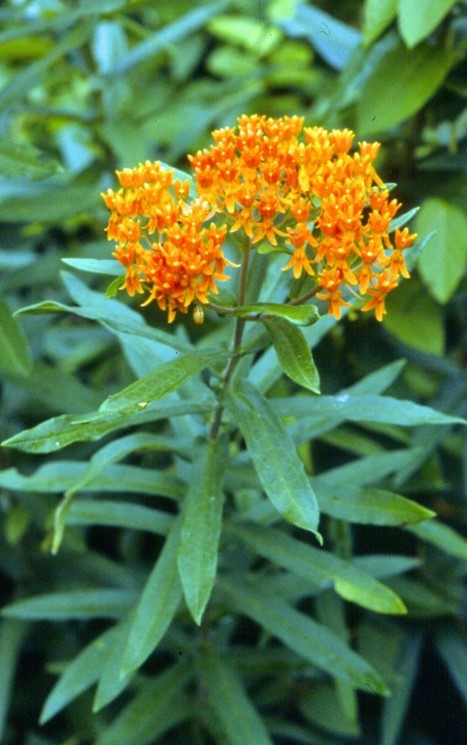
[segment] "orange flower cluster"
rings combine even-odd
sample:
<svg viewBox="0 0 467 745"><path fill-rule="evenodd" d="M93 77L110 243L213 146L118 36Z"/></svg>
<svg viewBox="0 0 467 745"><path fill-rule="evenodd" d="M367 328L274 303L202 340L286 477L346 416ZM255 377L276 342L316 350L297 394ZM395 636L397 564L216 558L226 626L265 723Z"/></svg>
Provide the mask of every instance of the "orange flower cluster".
<svg viewBox="0 0 467 745"><path fill-rule="evenodd" d="M143 306L154 300L162 310L167 310L169 323L173 321L178 310L185 313L192 302L207 303L209 294L218 292L215 282L229 279L224 273L225 266L231 263L223 256L222 245L226 235L226 227L211 222L207 228L205 224L213 217L214 211L202 197L188 202L189 181L182 182L173 178L173 172L149 161L132 169L125 169L117 173L121 188L116 191L109 189L102 197L111 214L107 229L107 236L118 243L114 255L125 268L125 280L119 289L126 289L130 296L147 290L149 294Z"/></svg>
<svg viewBox="0 0 467 745"><path fill-rule="evenodd" d="M238 120L238 127L213 131L215 144L189 158L194 171L199 194L230 223L229 232L243 231L253 245L265 240L275 247L279 236L289 248L290 259L282 269L292 269L296 280L304 272L315 277L318 297L327 300L329 312L339 319L342 306L349 305L342 297L343 288L358 288L358 294L370 297L363 310L374 308L376 317L381 320L385 312L385 298L396 286L400 276L409 277L402 253L416 239L406 230L395 230L393 242L389 236L391 221L402 206L394 199L389 201L389 192L372 165L380 149L378 143L359 143L357 153L349 153L355 135L347 129L327 131L319 127L303 127L303 119L295 116L278 119L243 115Z"/></svg>
<svg viewBox="0 0 467 745"><path fill-rule="evenodd" d="M208 303L210 293L217 293L216 282L228 279L224 268L234 265L223 255L222 245L228 233L243 232L248 247L264 242L290 255L282 270L291 269L296 280L305 272L313 278L315 285L304 300L315 294L327 302L329 312L339 319L342 307L350 304L342 297L345 288L366 300L363 310L374 309L378 321L384 316L386 296L397 286L400 276L409 277L402 252L417 238L406 229L391 231L391 222L401 206L395 199L390 200L388 190L373 166L380 144L361 142L355 152L351 152L354 134L347 129L328 131L319 127L303 127L304 119L295 116L276 119L256 115L239 117L236 127L212 132L215 144L188 157L194 171L198 196L189 201L189 182L175 181L173 172L156 163L149 162L117 173L121 187L118 191L109 190L102 196L111 213L107 230L108 237L118 243L114 254L127 270L123 287L130 294L148 292L146 303L155 300L161 309L167 310L170 323L178 311L186 312L191 303Z"/></svg>

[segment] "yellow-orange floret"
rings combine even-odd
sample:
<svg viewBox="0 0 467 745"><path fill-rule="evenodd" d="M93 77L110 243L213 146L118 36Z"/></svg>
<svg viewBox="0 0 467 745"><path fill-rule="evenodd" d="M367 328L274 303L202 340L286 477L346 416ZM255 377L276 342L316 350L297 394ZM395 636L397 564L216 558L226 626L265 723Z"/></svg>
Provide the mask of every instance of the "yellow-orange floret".
<svg viewBox="0 0 467 745"><path fill-rule="evenodd" d="M164 168L158 163L148 162L116 173L122 186L117 192L109 190L102 196L111 213L107 229L108 238L118 242L113 254L125 269L125 277L120 289L125 289L130 296L147 293L143 306L154 300L160 308L167 311L169 323L173 321L178 311L185 313L193 302L207 304L210 293L218 293L216 282L226 280L225 267L231 264L223 254L222 247L227 231L226 226L208 222L215 214L208 202L200 197L188 203L189 182L173 181L173 172Z"/></svg>
<svg viewBox="0 0 467 745"><path fill-rule="evenodd" d="M148 293L147 303L154 300L172 321L177 311L186 312L191 303L206 304L210 293L217 293L216 282L228 279L224 269L231 264L224 256L222 245L228 233L236 233L247 250L259 246L262 253L280 251L289 254L282 271L292 270L294 280L307 273L316 285L309 293L327 302L329 312L339 319L343 307L349 306L344 294L349 292L367 300L362 310L373 310L380 321L385 313L385 297L396 287L400 277L410 277L403 253L417 238L406 229L393 228L393 221L402 204L389 197L389 190L373 166L381 144L361 142L354 148L354 133L348 129L327 131L324 127L304 127L304 118L296 116L277 118L254 114L239 116L236 126L217 129L212 133L213 145L188 156L198 195L190 200L190 182L175 179L175 173L158 163L148 162L116 172L121 186L102 195L111 213L107 229L108 238L118 243L114 255L125 268L125 279L122 285L131 295Z"/></svg>
<svg viewBox="0 0 467 745"><path fill-rule="evenodd" d="M401 206L395 199L389 200L389 191L373 166L381 144L360 142L356 152L351 152L355 134L348 129L328 131L322 127L305 127L301 117L272 118L256 115L242 115L235 126L213 132L214 145L189 157L199 192L226 221L230 232L242 232L251 246L265 241L276 249L280 238L284 238L289 258L282 270L292 270L295 279L299 279L303 272L316 277L317 297L327 300L329 312L338 317L347 303L342 299L345 288L356 288L362 297L371 294L365 309L374 308L377 317L382 319L382 297L395 287L399 276L408 277L408 272L402 253L416 238L405 229L391 237L391 222Z"/></svg>

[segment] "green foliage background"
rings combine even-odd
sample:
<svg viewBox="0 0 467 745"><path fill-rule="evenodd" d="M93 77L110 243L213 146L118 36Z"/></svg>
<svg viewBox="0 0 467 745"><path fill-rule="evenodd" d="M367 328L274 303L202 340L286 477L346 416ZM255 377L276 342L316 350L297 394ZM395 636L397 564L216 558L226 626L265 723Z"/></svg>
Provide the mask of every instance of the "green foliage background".
<svg viewBox="0 0 467 745"><path fill-rule="evenodd" d="M449 0L379 0L300 3L293 0L223 0L207 2L11 0L0 7L0 313L1 437L14 439L0 451L1 536L0 739L7 745L194 743L336 745L350 741L380 745L461 743L466 699L465 596L467 447L462 427L432 411L465 417L465 269L467 222L466 2ZM353 128L359 139L382 141L379 169L408 209L422 205L413 223L425 247L410 280L393 293L383 325L351 312L339 325L329 318L305 330L320 373L322 392L304 418L300 390L284 376L271 349L256 362L256 380L273 403L261 411L270 439L252 426L252 413L267 400L245 384L228 404L261 471L261 447L280 457L284 443L295 443L321 507L324 550L310 535L277 520L242 449L234 453L225 483L233 501L222 532L218 580L200 628L196 625L212 588L215 557L198 562L205 546L214 547L220 507L204 499L228 454L195 445L210 402L204 379L187 374L206 366L208 341L221 339L220 325L211 318L199 329L186 320L168 331L161 313L102 296L109 278L75 271L81 260L111 257L103 232L107 217L98 193L115 184L113 170L148 158L186 169L186 154L208 144L210 129L232 125L239 114L305 115L307 124ZM106 398L180 354L181 398L163 400L146 414L134 410L143 391L110 400L108 417L90 417ZM51 554L54 512L64 495L73 502L59 528L65 530L58 554ZM188 516L181 528L173 515L184 498ZM170 376L157 371L162 392L170 390ZM19 318L13 312L32 304L38 312Z"/></svg>

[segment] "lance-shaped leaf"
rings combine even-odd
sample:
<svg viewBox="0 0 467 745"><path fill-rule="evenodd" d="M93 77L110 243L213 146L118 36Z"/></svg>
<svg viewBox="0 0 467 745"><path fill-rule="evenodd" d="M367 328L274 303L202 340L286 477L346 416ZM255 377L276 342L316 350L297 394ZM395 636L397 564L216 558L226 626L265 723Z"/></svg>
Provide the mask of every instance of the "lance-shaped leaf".
<svg viewBox="0 0 467 745"><path fill-rule="evenodd" d="M153 651L164 635L174 616L182 597L182 591L177 568L177 555L180 537L180 521L176 520L172 527L157 561L147 580L140 599L135 610L135 616L130 629L123 659L121 674L123 676L142 665Z"/></svg>
<svg viewBox="0 0 467 745"><path fill-rule="evenodd" d="M465 702L467 703L467 652L465 644L465 639L461 634L454 626L450 628L443 626L439 631L436 638L436 645L439 653L446 664L457 687Z"/></svg>
<svg viewBox="0 0 467 745"><path fill-rule="evenodd" d="M109 465L90 483L86 487L85 491L120 492L131 492L156 495L178 500L183 497L185 487L183 481L179 479L172 473L134 466L122 465ZM42 493L62 493L73 486L75 482L87 472L87 462L58 460L46 463L32 474L25 476L18 473L16 469L12 468L0 471L0 487L17 491L28 491ZM85 515L90 515L90 509L94 509L94 516L102 520L103 514L95 502L95 508L83 508ZM111 518L108 514L105 524L113 524L118 525L119 514L118 507L115 510L116 522L112 523ZM84 513L78 512L77 519Z"/></svg>
<svg viewBox="0 0 467 745"><path fill-rule="evenodd" d="M0 620L0 742L4 742L5 732L7 724L9 708L14 683L16 666L21 652L23 640L28 628L28 624L16 620L6 619Z"/></svg>
<svg viewBox="0 0 467 745"><path fill-rule="evenodd" d="M61 277L71 298L76 302L77 306L66 305L55 301L46 301L26 307L16 311L15 316L49 313L71 313L80 317L99 321L106 328L114 333L145 338L158 342L181 352L189 351L192 347L189 343L166 331L159 328L154 328L146 324L141 314L119 301L107 298L100 292L92 290L81 280L70 272L62 271Z"/></svg>
<svg viewBox="0 0 467 745"><path fill-rule="evenodd" d="M396 424L403 426L413 426L427 424L437 425L450 424L467 424L464 419L437 411L429 407L406 400L397 399L389 396L371 395L353 395L349 392L344 391L334 396L323 396L319 397L303 396L292 399L275 399L273 403L274 409L279 415L301 417L304 421L300 428L312 424L314 419L321 420L323 416L333 419L351 421ZM306 420L310 416L310 423Z"/></svg>
<svg viewBox="0 0 467 745"><path fill-rule="evenodd" d="M265 397L248 381L239 380L235 390L226 394L225 403L244 438L258 476L266 493L274 506L284 519L293 524L317 534L319 511L318 504L303 465L284 426Z"/></svg>
<svg viewBox="0 0 467 745"><path fill-rule="evenodd" d="M93 704L93 712L97 712L120 695L121 692L128 686L132 679L134 671L129 672L121 677L120 672L125 645L129 630L131 615L114 629L116 633L114 638L114 642L108 650L105 658L99 668L99 678L96 692Z"/></svg>
<svg viewBox="0 0 467 745"><path fill-rule="evenodd" d="M417 447L411 448L394 450L364 457L329 470L312 479L314 483L320 482L326 485L341 487L348 485L361 486L375 483L407 466L419 453L420 449Z"/></svg>
<svg viewBox="0 0 467 745"><path fill-rule="evenodd" d="M347 561L329 552L314 548L274 528L266 528L251 524L232 524L228 529L264 557L308 581L313 581L321 588L333 582L336 593L345 599L380 613L401 614L406 612L405 606L395 593L368 574Z"/></svg>
<svg viewBox="0 0 467 745"><path fill-rule="evenodd" d="M317 308L313 305L293 305L282 303L258 303L254 304L236 307L233 314L239 317L252 316L258 316L258 319L263 320L273 318L283 319L294 325L303 326L307 326L316 322L319 318L319 314Z"/></svg>
<svg viewBox="0 0 467 745"><path fill-rule="evenodd" d="M315 604L315 608L318 620L326 626L348 645L351 635L347 625L345 606L340 598L332 592L323 592L317 598ZM345 722L347 722L351 729L358 730L358 709L357 692L351 684L346 681L335 679L335 689L337 698L338 708L344 715L344 719L343 723L345 728Z"/></svg>
<svg viewBox="0 0 467 745"><path fill-rule="evenodd" d="M419 660L422 647L422 634L407 634L401 633L399 651L397 662L397 677L391 688L391 696L384 701L381 722L381 745L395 745L399 739L400 733L403 726L406 712L411 699L416 678L419 668Z"/></svg>
<svg viewBox="0 0 467 745"><path fill-rule="evenodd" d="M406 529L419 538L435 546L450 555L463 559L467 559L467 541L464 537L449 526L437 521L432 521L428 522L424 522L418 525L410 526Z"/></svg>
<svg viewBox="0 0 467 745"><path fill-rule="evenodd" d="M80 499L72 504L66 518L66 525L103 525L112 527L146 531L161 535L167 535L173 522L173 516L156 508L151 508L131 502L124 502L108 500L94 500Z"/></svg>
<svg viewBox="0 0 467 745"><path fill-rule="evenodd" d="M151 742L161 742L160 738L167 730L186 719L192 712L189 702L183 692L189 680L191 672L187 665L181 664L175 664L144 683L136 695L129 704L120 709L118 716L109 724L102 729L96 741L96 745L146 745Z"/></svg>
<svg viewBox="0 0 467 745"><path fill-rule="evenodd" d="M127 590L100 588L96 589L73 590L68 592L61 592L45 594L16 601L2 609L2 615L8 617L39 620L60 620L102 618L118 618L134 604L136 597L135 592Z"/></svg>
<svg viewBox="0 0 467 745"><path fill-rule="evenodd" d="M213 349L206 349L185 353L179 357L159 365L152 371L116 394L109 396L100 406L99 411L105 414L122 412L133 413L162 398L178 388L191 377L204 369L214 362L227 359L228 354L225 350Z"/></svg>
<svg viewBox="0 0 467 745"><path fill-rule="evenodd" d="M41 714L40 723L44 724L99 679L102 668L105 663L109 650L118 638L119 626L110 629L82 649L79 653L67 666L47 697Z"/></svg>
<svg viewBox="0 0 467 745"><path fill-rule="evenodd" d="M119 277L124 275L124 268L117 260L111 259L79 258L63 258L62 262L76 269L95 274L101 274Z"/></svg>
<svg viewBox="0 0 467 745"><path fill-rule="evenodd" d="M278 318L272 320L262 319L271 337L281 368L288 377L299 385L315 393L320 394L320 381L319 374L314 362L310 348L300 329L293 326L286 320Z"/></svg>
<svg viewBox="0 0 467 745"><path fill-rule="evenodd" d="M59 450L77 441L94 441L116 430L170 417L196 413L206 413L212 409L212 402L185 400L181 402L163 402L133 414L129 414L124 411L104 414L98 411L79 418L73 415L62 415L49 419L30 429L25 430L4 441L2 445L8 447L14 447L25 452L40 453L47 453Z"/></svg>
<svg viewBox="0 0 467 745"><path fill-rule="evenodd" d="M227 459L228 441L223 438L219 440L211 440L203 445L195 454L190 485L184 503L181 518L181 537L178 552L178 567L186 602L196 623L200 624L216 578L218 548L222 521L223 494L222 485Z"/></svg>
<svg viewBox="0 0 467 745"><path fill-rule="evenodd" d="M373 488L360 488L344 482L335 485L327 485L324 480L319 483L313 482L322 512L328 515L354 523L393 526L403 526L424 521L434 517L435 513L421 505L400 495L385 490Z"/></svg>
<svg viewBox="0 0 467 745"><path fill-rule="evenodd" d="M85 490L87 486L97 479L105 468L121 460L128 455L139 449L150 449L166 451L179 454L186 454L190 452L191 444L187 438L183 441L177 438L164 437L145 432L137 432L113 440L102 447L90 458L86 471L76 483L65 490L68 495ZM160 472L156 472L155 478L161 478Z"/></svg>
<svg viewBox="0 0 467 745"><path fill-rule="evenodd" d="M1 351L0 360L0 368L2 368L7 372L16 375L25 376L29 374L32 368L33 364L27 341L18 323L13 317L9 307L0 295L0 347Z"/></svg>
<svg viewBox="0 0 467 745"><path fill-rule="evenodd" d="M334 633L282 600L268 593L263 592L258 582L244 581L238 582L222 580L222 591L234 606L237 611L248 616L273 635L277 637L288 647L320 669L339 679L344 680L365 691L386 695L388 690L382 678L367 661L351 649Z"/></svg>
<svg viewBox="0 0 467 745"><path fill-rule="evenodd" d="M224 660L217 655L214 649L205 649L198 659L198 666L202 682L207 692L209 704L215 712L222 725L228 740L229 745L273 745L265 725L249 698L236 671Z"/></svg>

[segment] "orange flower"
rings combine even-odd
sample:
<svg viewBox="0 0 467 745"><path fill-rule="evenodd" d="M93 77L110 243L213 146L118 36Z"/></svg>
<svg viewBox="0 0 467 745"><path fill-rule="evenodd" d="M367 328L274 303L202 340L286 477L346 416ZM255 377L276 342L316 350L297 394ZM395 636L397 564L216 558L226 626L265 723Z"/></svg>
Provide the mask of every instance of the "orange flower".
<svg viewBox="0 0 467 745"><path fill-rule="evenodd" d="M396 286L392 280L408 274L401 252L416 239L406 230L395 232L395 247L391 238L391 221L401 206L395 199L390 201L388 190L373 166L380 147L379 143L358 143L358 152L350 153L355 134L348 129L328 131L321 127L303 127L303 119L298 117L271 118L256 115L239 117L236 127L218 130L213 133L214 145L189 157L199 192L226 221L230 232L242 231L252 246L265 240L276 248L279 238L285 238L293 252L282 270L292 269L294 278L298 280L303 272L317 277L320 298L328 300L329 311L338 317L341 307L349 304L342 300L344 288L358 285L359 292L364 296L370 287L373 300L375 288L385 283L379 274L389 267L391 289ZM375 307L377 317L382 317L381 306L371 300L364 308ZM330 274L339 278L338 286L332 290L328 284Z"/></svg>
<svg viewBox="0 0 467 745"><path fill-rule="evenodd" d="M222 246L226 233L226 227L207 222L214 214L207 201L199 198L187 203L188 184L173 180L173 172L162 168L160 164L147 162L134 168L116 172L122 187L117 191L110 190L102 196L111 213L107 230L108 238L118 242L113 254L125 268L125 278L120 289L126 289L129 295L149 293L144 305L154 300L162 310L167 310L169 323L173 321L177 311L186 313L192 302L207 304L209 293L218 293L216 282L229 279L224 272L226 265L231 265L222 252Z"/></svg>
<svg viewBox="0 0 467 745"><path fill-rule="evenodd" d="M292 270L295 281L305 272L317 284L307 297L313 294L327 302L329 312L339 319L342 307L350 305L344 299L346 291L369 298L362 310L373 310L380 321L385 311L385 298L397 285L399 278L409 276L403 253L417 238L406 229L392 231L391 224L401 205L396 199L389 200L389 190L375 170L374 163L380 147L379 143L359 142L357 152L352 152L354 133L347 129L328 131L321 127L304 127L304 119L296 116L277 118L255 115L242 115L234 127L214 130L212 146L187 157L192 165L198 195L189 202L189 182L176 181L172 171L150 162L117 172L121 187L102 196L111 213L107 229L108 238L118 243L114 254L126 269L123 285L130 295L147 292L148 297L168 312L169 321L173 320L177 311L185 312L192 303L207 304L210 293L217 293L216 282L226 280L225 267L232 264L223 255L222 245L228 232L243 234L245 248L251 249L260 243L262 252L282 250L289 255L282 271Z"/></svg>
<svg viewBox="0 0 467 745"><path fill-rule="evenodd" d="M387 295L397 286L397 280L392 277L387 271L383 271L383 272L373 277L374 284L368 288L368 295L370 295L370 299L362 308L363 311L374 309L376 318L377 320L381 321L386 313L385 303Z"/></svg>

